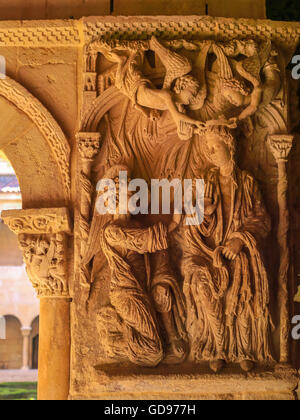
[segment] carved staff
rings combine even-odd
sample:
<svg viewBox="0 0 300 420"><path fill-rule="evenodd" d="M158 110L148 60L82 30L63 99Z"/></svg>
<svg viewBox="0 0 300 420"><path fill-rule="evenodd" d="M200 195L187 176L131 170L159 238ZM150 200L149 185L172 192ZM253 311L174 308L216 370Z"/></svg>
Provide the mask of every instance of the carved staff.
<svg viewBox="0 0 300 420"><path fill-rule="evenodd" d="M91 177L91 171L92 163L99 151L100 145L100 133L88 133L82 132L77 135L78 149L81 159L80 184L81 191L80 200L80 227L79 225L81 242L80 249L80 258L82 262L85 253L89 235L91 206L93 187L90 177ZM81 266L80 281L82 285L87 286L89 285L89 273L86 267Z"/></svg>
<svg viewBox="0 0 300 420"><path fill-rule="evenodd" d="M279 212L278 241L280 249L280 261L279 276L278 280L279 284L279 290L278 295L280 319L280 362L285 364L289 362L290 358L289 345L290 321L289 312L289 297L288 278L290 263L290 253L288 243L289 221L289 213L287 196L288 186L288 178L286 165L288 161L288 157L293 145L294 136L289 135L271 135L268 139L269 146L276 161L278 166L278 198Z"/></svg>

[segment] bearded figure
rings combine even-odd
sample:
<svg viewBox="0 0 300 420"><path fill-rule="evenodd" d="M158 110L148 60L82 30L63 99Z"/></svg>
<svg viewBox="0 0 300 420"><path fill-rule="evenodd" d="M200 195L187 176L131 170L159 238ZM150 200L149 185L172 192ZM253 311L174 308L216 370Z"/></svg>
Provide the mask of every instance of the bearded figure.
<svg viewBox="0 0 300 420"><path fill-rule="evenodd" d="M207 156L212 165L205 177L205 209L204 220L201 225L185 227L183 268L184 278L184 289L188 309L187 329L191 343L191 359L197 362L209 360L211 369L216 372L222 369L226 362L240 363L241 368L245 371L251 371L257 361L265 362L273 360L271 351L270 334L273 326L269 310L269 284L260 246L271 230L270 219L263 204L258 186L250 174L236 167L234 158L235 148L234 138L226 127L211 127L204 132L204 139Z"/></svg>

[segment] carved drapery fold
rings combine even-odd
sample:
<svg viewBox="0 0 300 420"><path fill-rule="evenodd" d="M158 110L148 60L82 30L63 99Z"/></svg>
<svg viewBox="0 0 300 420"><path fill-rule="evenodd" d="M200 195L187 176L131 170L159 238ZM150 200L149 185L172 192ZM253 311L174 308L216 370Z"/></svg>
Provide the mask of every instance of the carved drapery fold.
<svg viewBox="0 0 300 420"><path fill-rule="evenodd" d="M170 351L185 353L184 347L161 301L163 292L168 295L170 284L159 287L166 279L182 291L191 293L189 302L185 294L188 318L183 328L189 336L189 347L197 347L195 352L190 351L190 361L209 361L213 371L218 372L224 365L224 361L239 362L244 371L249 372L255 363L275 362L270 345L273 325L269 282L278 269L265 269L262 249L270 228L269 217L264 211L263 198L277 200L273 190L274 166L270 162L266 139L270 134L287 132L288 92L284 64L287 59L287 49L283 49L277 39L284 36L282 29L264 23L259 28L248 21L227 20L228 26L218 19L200 18L187 25L179 21L169 30L170 20L140 22L139 18L130 32L119 22L107 17L104 32L100 23L88 22L84 55L84 77L81 131L78 135L78 151L80 166L78 181L80 188L78 233L80 237L80 276L82 288L78 288L78 297L84 301L88 289L90 306L102 307L97 325L107 357L119 359L124 336L126 349L130 343L122 329L130 317L123 311L128 305L122 300L129 292L120 291L120 284L134 271L138 285L144 286L142 272L147 272L147 286L153 281L153 289L147 289L143 299L156 302L149 311L158 314L166 338L162 358L168 360ZM134 249L138 241L136 227L133 222L132 241L128 247L124 241L125 229L130 223L130 217L126 221L115 250L118 270L123 259L125 269L117 274L105 260L100 239L108 220L96 214L91 207L96 197L91 172L93 163L105 173L122 165L128 169L130 176L146 180L160 178L198 178L213 169L220 169L230 154L234 164L226 180L208 180L211 196L220 195L218 202L225 201L224 208L216 210L208 230L204 226L196 228L193 268L190 263L179 273L183 260L192 246L189 242L182 244L177 236L169 239L169 247L162 256L154 256L148 251L142 260ZM280 308L281 362L289 362L289 303L288 280L289 258L287 240L288 224L286 164L291 146L291 135L272 136L271 147L279 168L278 198L281 214L278 238L281 255L278 304ZM217 299L218 305L212 300L210 291L205 289L206 282L213 288L216 268L222 269L221 261L235 267L235 272L227 271L234 289L227 290L224 304ZM141 303L132 300L129 312L134 320L133 334L137 333L143 321ZM214 252L211 264L203 254L206 236ZM209 143L222 149L223 159L210 155ZM140 217L132 221L141 223L140 228L152 225L151 217ZM174 257L170 250L182 245L186 254ZM296 44L294 39L280 39L292 51ZM197 305L199 319L194 319L190 300ZM100 137L105 138L104 147L94 163L100 147ZM213 36L208 36L208 27L218 26ZM239 144L239 156L234 157L235 139ZM220 341L223 329L230 346ZM143 365L147 361L133 357L131 361ZM236 157L247 172L239 172ZM227 235L222 243L222 230L227 225ZM175 336L177 341L173 348L167 348ZM270 208L270 216L274 220L277 212ZM258 184L263 184L265 198L259 190ZM214 331L209 342L207 336L209 329ZM220 262L214 261L220 251ZM214 227L217 238L214 245ZM113 290L112 281L118 286ZM165 30L156 32L160 26Z"/></svg>

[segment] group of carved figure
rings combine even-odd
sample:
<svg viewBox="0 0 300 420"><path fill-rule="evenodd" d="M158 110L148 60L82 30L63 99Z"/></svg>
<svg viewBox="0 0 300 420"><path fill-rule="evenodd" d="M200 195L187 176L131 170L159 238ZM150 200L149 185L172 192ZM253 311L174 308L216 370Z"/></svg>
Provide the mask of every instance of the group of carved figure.
<svg viewBox="0 0 300 420"><path fill-rule="evenodd" d="M142 117L154 121L160 112L169 111L176 128L179 142L193 142L197 135L201 143L201 151L193 149L192 153L200 153L205 165L199 168L197 176L205 181L205 210L203 224L191 226L185 224L185 215L175 216L167 222L150 223L146 218L116 213L110 220L100 226L99 242L110 269L110 305L103 307L98 316L99 327L107 354L118 359L125 359L142 366L156 366L160 363L208 362L214 372L220 371L226 363L239 363L244 372L252 370L256 362L272 362L271 335L273 326L269 307L270 301L269 282L261 251L263 242L270 232L271 224L255 179L237 166L235 155L236 145L232 130L242 123L244 132L248 134L254 129L251 116L260 114L267 118L276 111L271 105L281 89L280 71L276 61L277 51L270 42L232 41L227 43L174 41L168 43L168 48L153 37L150 42L95 42L90 47L91 51L99 50L108 61L114 62L114 84ZM162 89L142 73L146 51L154 51L166 70ZM106 167L102 178L111 178L118 184L120 170L126 170L132 177L136 171L121 153L116 161ZM192 66L191 61L175 50L184 49L199 52L196 65ZM173 243L179 252L178 266L174 268ZM99 223L100 215L95 215L92 224ZM211 54L217 59L210 62Z"/></svg>

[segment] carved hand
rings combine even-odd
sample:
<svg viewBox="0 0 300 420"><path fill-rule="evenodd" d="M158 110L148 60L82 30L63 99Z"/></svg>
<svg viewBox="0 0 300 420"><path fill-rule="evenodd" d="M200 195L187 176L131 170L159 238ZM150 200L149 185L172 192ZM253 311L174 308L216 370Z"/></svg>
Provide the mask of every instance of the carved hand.
<svg viewBox="0 0 300 420"><path fill-rule="evenodd" d="M213 185L211 182L207 182L205 183L204 200L204 212L205 216L211 216L215 211L217 207L218 203L218 201L215 201L214 203L213 194Z"/></svg>
<svg viewBox="0 0 300 420"><path fill-rule="evenodd" d="M224 126L233 129L237 128L237 123L238 119L234 117L230 118L231 119L226 119L225 116L221 116L216 120L210 120L205 123L204 126L208 127L211 126Z"/></svg>
<svg viewBox="0 0 300 420"><path fill-rule="evenodd" d="M174 115L175 121L179 130L181 130L181 123L187 123L193 125L194 125L199 128L201 128L205 127L205 123L202 122L191 118L183 113L178 112L176 113L178 114Z"/></svg>
<svg viewBox="0 0 300 420"><path fill-rule="evenodd" d="M243 241L237 238L233 239L232 239L227 242L223 251L222 252L225 257L230 260L235 260L242 250L244 246L244 245Z"/></svg>
<svg viewBox="0 0 300 420"><path fill-rule="evenodd" d="M169 224L168 229L168 233L171 233L177 229L179 224L174 220L171 220L173 221Z"/></svg>

